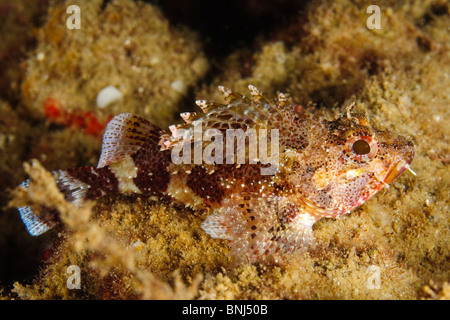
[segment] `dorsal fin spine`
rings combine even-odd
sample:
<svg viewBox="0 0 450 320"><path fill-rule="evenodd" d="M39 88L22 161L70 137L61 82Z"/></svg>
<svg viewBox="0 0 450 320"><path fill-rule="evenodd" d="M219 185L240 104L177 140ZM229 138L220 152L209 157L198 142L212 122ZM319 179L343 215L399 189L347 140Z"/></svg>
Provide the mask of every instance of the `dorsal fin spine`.
<svg viewBox="0 0 450 320"><path fill-rule="evenodd" d="M164 131L152 124L148 121L138 116L128 113L123 113L114 117L108 124L103 137L102 151L97 168L102 168L111 163L116 162L122 159L127 155L132 155L142 147L147 142L158 144Z"/></svg>

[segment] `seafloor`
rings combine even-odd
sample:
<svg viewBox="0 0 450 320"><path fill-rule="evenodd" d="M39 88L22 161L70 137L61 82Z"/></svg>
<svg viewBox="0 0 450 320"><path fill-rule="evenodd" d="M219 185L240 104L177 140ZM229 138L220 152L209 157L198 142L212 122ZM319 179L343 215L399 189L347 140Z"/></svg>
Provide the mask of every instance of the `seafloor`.
<svg viewBox="0 0 450 320"><path fill-rule="evenodd" d="M450 172L448 167L450 159L450 6L446 0L362 1L228 1L224 3L198 0L186 2L170 1L135 2L130 0L92 1L0 1L1 32L0 51L0 292L3 299L414 299L450 299ZM246 94L248 84L253 84L272 97L279 91L288 93L296 103L306 106L319 117L331 118L342 112L342 103L350 97L379 124L411 138L415 146L415 158L411 166L418 176L406 172L382 192L348 215L338 219L323 219L313 227L320 246L315 251L297 254L283 264L233 265L226 240L213 240L201 230L200 224L208 214L165 201L123 197L105 197L83 209L77 209L65 202L54 186L51 170L96 164L100 151L102 130L111 116L126 111L138 114L165 128L171 123L180 121L179 112L194 110L194 99L223 100L216 88L220 84ZM27 233L13 204L25 202L55 205L61 211L62 227L39 237L32 237ZM113 85L122 93L122 100L102 108L97 107L96 97L101 88ZM69 29L67 7L74 4L81 9L80 29ZM70 265L79 266L81 273L81 289L70 289L67 285ZM368 29L369 4L380 7L380 28ZM29 193L11 191L30 174L36 183Z"/></svg>

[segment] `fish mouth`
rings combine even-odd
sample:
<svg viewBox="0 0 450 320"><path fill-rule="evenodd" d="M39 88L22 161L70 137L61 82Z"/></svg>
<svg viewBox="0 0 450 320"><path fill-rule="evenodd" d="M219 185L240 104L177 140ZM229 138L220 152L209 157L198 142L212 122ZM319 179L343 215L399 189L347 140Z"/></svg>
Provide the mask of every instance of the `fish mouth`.
<svg viewBox="0 0 450 320"><path fill-rule="evenodd" d="M395 163L390 169L383 181L385 184L389 184L406 170L409 170L413 175L417 175L411 170L410 165L414 158L414 154L415 154L413 145L411 141L406 141L406 146L404 146L404 151L399 158L401 159Z"/></svg>
<svg viewBox="0 0 450 320"><path fill-rule="evenodd" d="M410 170L415 176L415 174L410 168L410 163L404 160L399 160L394 166L388 173L386 176L383 181L385 184L389 184L406 170Z"/></svg>

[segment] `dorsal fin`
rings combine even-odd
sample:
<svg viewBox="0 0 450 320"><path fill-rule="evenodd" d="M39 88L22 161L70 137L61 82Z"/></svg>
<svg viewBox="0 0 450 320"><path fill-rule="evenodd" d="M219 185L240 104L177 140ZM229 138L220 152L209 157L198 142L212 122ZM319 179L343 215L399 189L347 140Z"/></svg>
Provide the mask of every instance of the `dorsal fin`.
<svg viewBox="0 0 450 320"><path fill-rule="evenodd" d="M284 107L287 100L286 96L283 94L279 94L278 99L279 97L278 103L276 103L267 97L258 89L254 85L249 85L248 87L253 98L255 102L255 106L263 113L272 121L284 121L284 116L280 109Z"/></svg>
<svg viewBox="0 0 450 320"><path fill-rule="evenodd" d="M189 124L190 123L191 123L193 119L194 119L199 115L195 112L183 112L185 113L181 113L180 115L185 122Z"/></svg>
<svg viewBox="0 0 450 320"><path fill-rule="evenodd" d="M251 95L251 99L222 86L218 88L222 92L226 104L224 105L204 100L197 100L196 104L202 109L203 113L182 113L181 116L186 123L173 125L170 128L172 136L164 136L162 149L171 149L182 144L194 142L194 127L201 122L203 132L209 129L215 129L220 130L224 135L227 129L242 129L245 131L249 129L282 129L283 125L290 123L293 119L294 111L290 105L290 100L286 94L279 94L277 101L272 101L253 85L249 85L249 90ZM184 139L191 136L191 140Z"/></svg>
<svg viewBox="0 0 450 320"><path fill-rule="evenodd" d="M273 106L273 101L272 101L264 95L263 94L259 89L252 85L249 85L248 88L255 102L264 101Z"/></svg>
<svg viewBox="0 0 450 320"><path fill-rule="evenodd" d="M233 101L242 100L240 101L250 102L250 100L244 96L238 93L233 91L230 89L223 86L218 86L218 88L222 93L225 101L227 105L231 104Z"/></svg>
<svg viewBox="0 0 450 320"><path fill-rule="evenodd" d="M292 105L292 101L291 103L289 95L280 92L279 94L278 92L278 106L280 107L284 107L290 105Z"/></svg>
<svg viewBox="0 0 450 320"><path fill-rule="evenodd" d="M221 104L204 100L196 100L195 103L202 109L203 113L207 113L212 110L226 107L226 105Z"/></svg>
<svg viewBox="0 0 450 320"><path fill-rule="evenodd" d="M152 124L148 121L138 116L128 113L122 113L113 118L108 124L105 132L103 138L102 152L100 158L97 168L101 168L111 163L116 162L124 158L125 156L133 154L141 148L145 143L149 142L157 144L161 141L161 136L166 132Z"/></svg>

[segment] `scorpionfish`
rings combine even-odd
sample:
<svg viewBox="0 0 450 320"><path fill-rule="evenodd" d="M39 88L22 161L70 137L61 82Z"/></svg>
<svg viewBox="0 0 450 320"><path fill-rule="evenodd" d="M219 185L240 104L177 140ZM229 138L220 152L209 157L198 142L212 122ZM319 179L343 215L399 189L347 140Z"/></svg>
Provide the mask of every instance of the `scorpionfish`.
<svg viewBox="0 0 450 320"><path fill-rule="evenodd" d="M226 104L221 104L200 100L195 102L204 112L181 113L184 123L170 126L170 133L159 128L141 117L128 113L117 115L108 123L103 138L102 150L98 166L55 171L56 183L67 200L80 207L85 200L93 200L105 195L124 194L167 198L195 209L208 209L211 213L202 224L202 229L213 238L229 240L231 254L239 261L256 262L272 257L312 249L316 243L311 227L322 218L334 218L346 214L369 199L409 168L414 156L414 148L412 142L403 137L375 127L364 113L353 113L350 104L346 113L332 121L316 117L291 102L287 95L280 93L275 101L268 99L255 86L249 85L251 96L247 97L220 86ZM19 209L24 224L31 235L40 235L58 224L58 212L47 207L35 213L27 206ZM27 188L28 180L21 184Z"/></svg>

